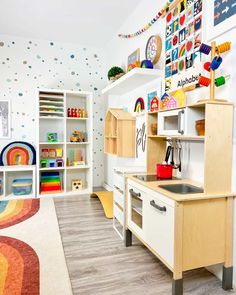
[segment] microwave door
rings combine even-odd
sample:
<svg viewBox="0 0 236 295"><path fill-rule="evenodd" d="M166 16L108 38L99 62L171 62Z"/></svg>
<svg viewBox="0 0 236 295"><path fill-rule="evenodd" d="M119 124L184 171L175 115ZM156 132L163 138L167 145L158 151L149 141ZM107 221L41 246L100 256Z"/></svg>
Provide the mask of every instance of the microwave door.
<svg viewBox="0 0 236 295"><path fill-rule="evenodd" d="M158 118L158 134L161 135L183 135L184 133L184 126L185 128L184 122L184 118L185 112L182 108L181 110L175 110L167 111L159 113Z"/></svg>

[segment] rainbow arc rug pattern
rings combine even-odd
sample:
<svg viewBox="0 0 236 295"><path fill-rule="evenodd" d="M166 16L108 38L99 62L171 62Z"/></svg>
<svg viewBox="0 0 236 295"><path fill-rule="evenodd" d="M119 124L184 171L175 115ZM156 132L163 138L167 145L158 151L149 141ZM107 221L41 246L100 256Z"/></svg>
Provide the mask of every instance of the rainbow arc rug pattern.
<svg viewBox="0 0 236 295"><path fill-rule="evenodd" d="M39 199L32 199L28 200L18 200L4 201L0 201L0 229L6 228L24 221L28 219L37 213L40 207L40 203Z"/></svg>
<svg viewBox="0 0 236 295"><path fill-rule="evenodd" d="M40 295L39 276L39 260L37 255L33 249L27 244L19 240L10 237L0 236L0 294L8 295L12 294L17 295Z"/></svg>
<svg viewBox="0 0 236 295"><path fill-rule="evenodd" d="M54 202L51 197L46 199L41 199L0 201L0 229L1 233L0 238L0 295L42 295L55 294L72 295L72 291L64 254L56 213Z"/></svg>

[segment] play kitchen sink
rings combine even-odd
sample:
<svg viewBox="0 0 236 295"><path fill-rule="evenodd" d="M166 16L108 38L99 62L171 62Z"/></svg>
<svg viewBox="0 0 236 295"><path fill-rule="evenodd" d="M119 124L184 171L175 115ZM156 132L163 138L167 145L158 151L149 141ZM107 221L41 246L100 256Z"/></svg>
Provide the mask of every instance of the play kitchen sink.
<svg viewBox="0 0 236 295"><path fill-rule="evenodd" d="M202 193L204 192L202 188L194 186L189 184L182 183L180 184L175 184L163 185L159 185L159 187L173 193L180 194L191 194Z"/></svg>

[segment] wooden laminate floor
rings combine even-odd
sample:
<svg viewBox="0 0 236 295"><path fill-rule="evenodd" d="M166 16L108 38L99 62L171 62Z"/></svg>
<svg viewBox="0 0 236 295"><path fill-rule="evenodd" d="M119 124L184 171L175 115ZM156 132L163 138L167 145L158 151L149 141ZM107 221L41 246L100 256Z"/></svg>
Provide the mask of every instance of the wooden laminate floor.
<svg viewBox="0 0 236 295"><path fill-rule="evenodd" d="M112 227L112 221L105 218L103 212L101 205L97 199L91 199L87 196L79 196L81 197L59 198L55 200L56 209L67 263L74 295L160 295L171 294L172 273L142 245L136 239L133 246L128 248L124 247L122 242ZM199 270L187 272L184 277L184 294L203 295L236 294L235 292L224 292L221 287L221 282L204 268Z"/></svg>

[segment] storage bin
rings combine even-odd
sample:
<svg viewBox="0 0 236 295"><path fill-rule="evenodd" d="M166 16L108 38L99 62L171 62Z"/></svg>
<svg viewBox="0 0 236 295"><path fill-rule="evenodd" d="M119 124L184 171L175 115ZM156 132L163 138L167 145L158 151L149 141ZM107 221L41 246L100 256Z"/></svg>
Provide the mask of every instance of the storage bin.
<svg viewBox="0 0 236 295"><path fill-rule="evenodd" d="M17 179L13 180L12 186L13 192L13 194L18 196L19 195L29 195L32 191L32 179L28 178L26 179Z"/></svg>

